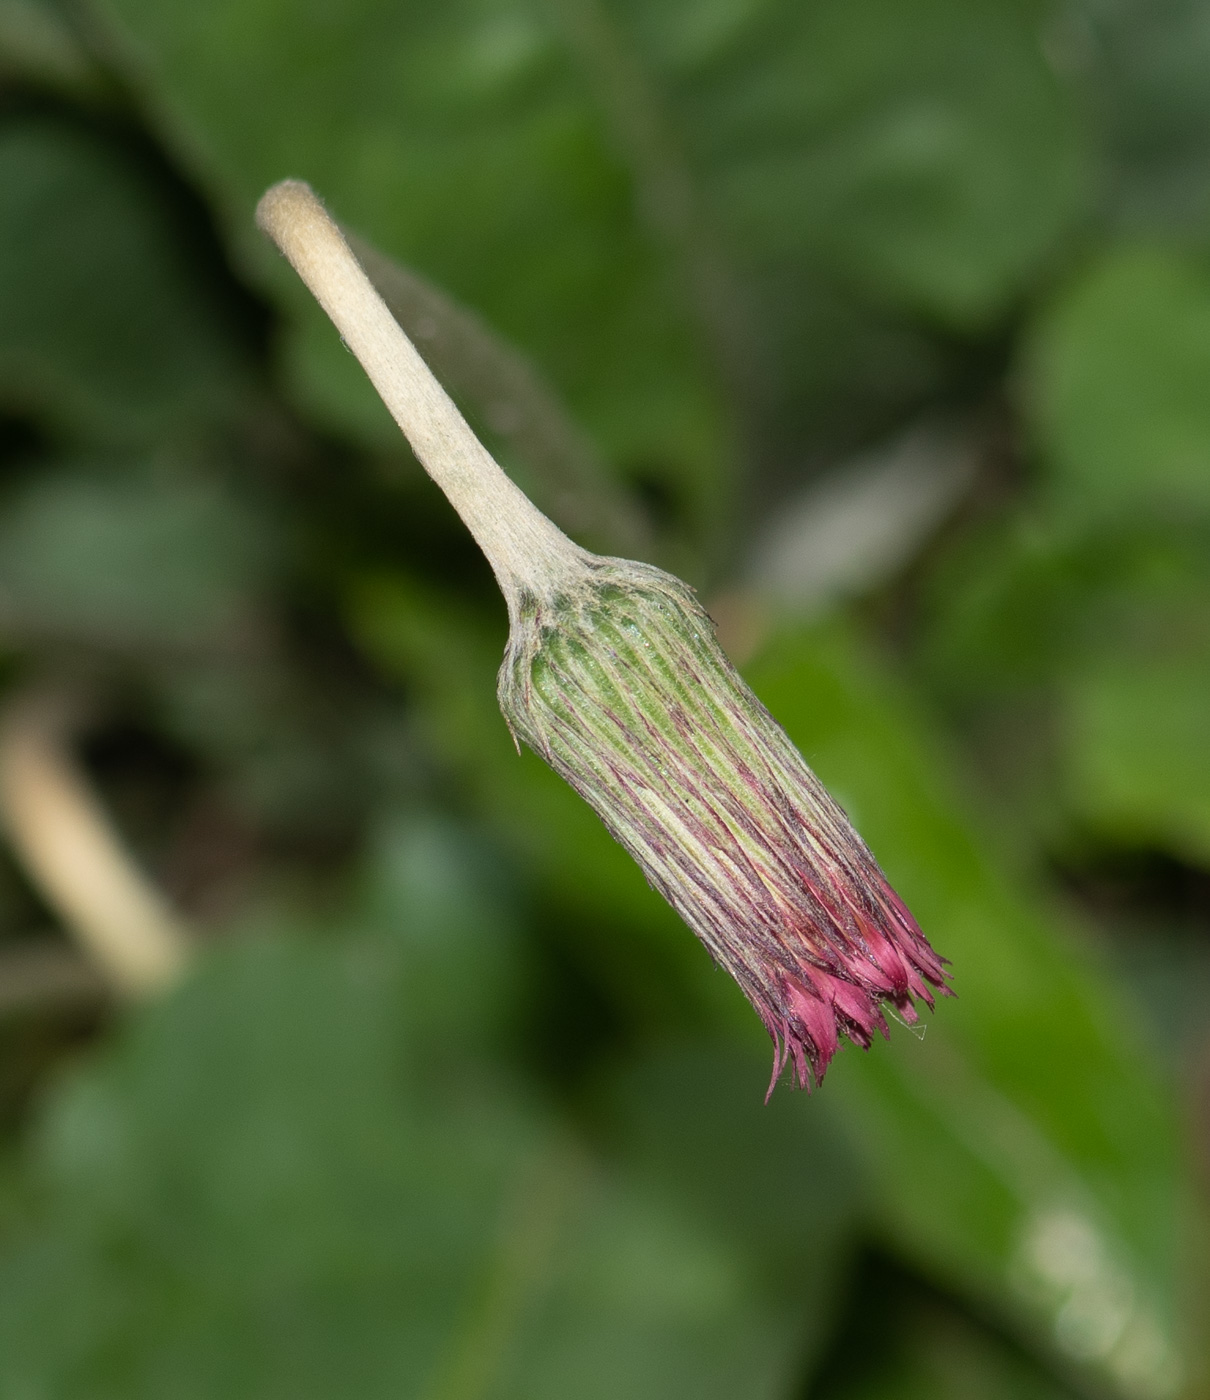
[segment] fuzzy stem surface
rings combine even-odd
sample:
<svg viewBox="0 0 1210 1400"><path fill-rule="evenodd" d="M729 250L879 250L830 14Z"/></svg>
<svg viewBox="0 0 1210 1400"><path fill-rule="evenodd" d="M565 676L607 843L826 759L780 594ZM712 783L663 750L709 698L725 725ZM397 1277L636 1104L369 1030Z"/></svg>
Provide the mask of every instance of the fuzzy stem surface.
<svg viewBox="0 0 1210 1400"><path fill-rule="evenodd" d="M548 600L583 572L587 556L528 500L487 452L392 315L318 197L304 181L286 180L269 189L258 204L257 223L276 243L338 329L347 346L357 358L427 472L447 496L487 557L514 617L526 596Z"/></svg>

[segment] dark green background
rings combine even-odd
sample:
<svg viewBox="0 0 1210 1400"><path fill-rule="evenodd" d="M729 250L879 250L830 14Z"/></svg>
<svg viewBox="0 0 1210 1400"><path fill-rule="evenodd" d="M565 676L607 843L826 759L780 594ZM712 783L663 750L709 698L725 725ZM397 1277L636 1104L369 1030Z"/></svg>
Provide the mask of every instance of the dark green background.
<svg viewBox="0 0 1210 1400"><path fill-rule="evenodd" d="M84 760L139 860L197 927L205 948L180 989L136 1010L53 986L0 1008L0 1396L7 1400L412 1397L422 1400L966 1400L1093 1396L1174 1400L1205 1384L1210 995L1210 5L1204 0L690 0L4 0L0 5L0 679L11 694L49 674L92 703ZM502 461L573 534L674 567L699 588L756 688L848 810L953 972L957 999L866 1055L844 1048L818 1094L764 1093L769 1053L754 1014L575 796L509 738L493 699L506 619L489 573L325 319L251 221L262 189L286 175L309 179L346 225L452 298L412 328ZM766 530L812 482L923 422L960 434L970 471L928 528L912 535L877 491L860 508L889 534L850 586L798 603L758 589ZM0 863L0 970L65 937L13 857ZM520 378L543 405L535 431L519 431L491 394Z"/></svg>

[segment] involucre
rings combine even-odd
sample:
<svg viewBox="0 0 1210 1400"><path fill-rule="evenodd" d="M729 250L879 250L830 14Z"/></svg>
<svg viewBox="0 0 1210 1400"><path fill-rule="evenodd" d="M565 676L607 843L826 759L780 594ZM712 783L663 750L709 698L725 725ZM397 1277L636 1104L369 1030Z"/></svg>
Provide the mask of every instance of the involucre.
<svg viewBox="0 0 1210 1400"><path fill-rule="evenodd" d="M578 791L749 999L775 1042L773 1084L788 1058L801 1085L820 1080L842 1034L866 1048L875 1029L888 1033L880 1004L887 1000L908 1022L916 1020L913 996L934 1004L929 985L943 987L943 966L846 817L717 645L713 625L685 583L646 564L588 556L581 572L550 600L522 599L500 672L498 696L509 727Z"/></svg>

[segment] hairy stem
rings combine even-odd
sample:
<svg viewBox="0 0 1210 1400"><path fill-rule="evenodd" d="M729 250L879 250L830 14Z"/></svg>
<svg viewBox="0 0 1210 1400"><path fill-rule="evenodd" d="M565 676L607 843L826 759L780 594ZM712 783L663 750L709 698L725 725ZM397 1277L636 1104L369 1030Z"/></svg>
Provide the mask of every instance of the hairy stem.
<svg viewBox="0 0 1210 1400"><path fill-rule="evenodd" d="M554 520L594 548L608 553L641 554L651 547L651 529L637 501L611 475L594 446L569 415L536 368L471 312L410 269L392 260L345 228L346 240L395 319L422 351L433 373L515 454L518 464L528 469L533 489L527 491Z"/></svg>
<svg viewBox="0 0 1210 1400"><path fill-rule="evenodd" d="M257 223L275 241L337 327L408 440L418 459L463 519L491 565L513 616L527 596L546 599L582 571L585 554L533 505L484 448L402 330L317 197L305 183L288 179L268 190L257 209Z"/></svg>

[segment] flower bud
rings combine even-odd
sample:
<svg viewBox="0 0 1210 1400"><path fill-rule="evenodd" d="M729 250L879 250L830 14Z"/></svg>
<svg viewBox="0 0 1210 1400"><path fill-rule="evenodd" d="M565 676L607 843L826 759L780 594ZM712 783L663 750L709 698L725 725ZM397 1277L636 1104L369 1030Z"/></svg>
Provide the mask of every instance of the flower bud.
<svg viewBox="0 0 1210 1400"><path fill-rule="evenodd" d="M933 1006L931 987L946 991L941 963L865 845L777 723L730 664L715 640L713 625L685 583L653 567L628 561L592 557L555 598L524 600L517 613L499 678L499 703L511 729L577 790L750 1000L775 1043L772 1088L788 1060L801 1087L820 1082L842 1035L867 1048L875 1030L888 1034L881 1003L889 1003L908 1023L917 1020L914 996Z"/></svg>
<svg viewBox="0 0 1210 1400"><path fill-rule="evenodd" d="M771 1089L788 1061L801 1087L820 1082L842 1035L867 1048L876 1029L887 1035L883 1003L915 1022L914 997L933 1005L931 987L945 992L943 966L868 850L781 729L735 671L715 641L713 625L686 584L652 566L588 554L541 514L489 456L408 340L316 196L300 181L285 181L265 193L257 220L288 257L357 356L423 465L450 499L489 560L509 606L510 636L499 678L499 702L509 726L581 794L750 1000L775 1043Z"/></svg>

